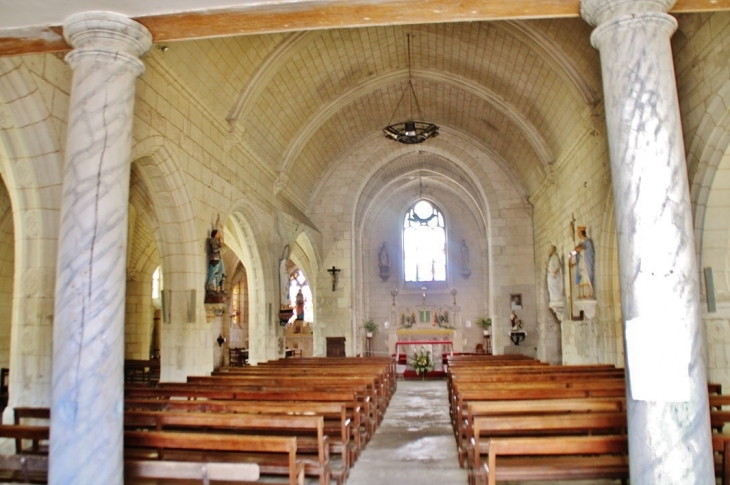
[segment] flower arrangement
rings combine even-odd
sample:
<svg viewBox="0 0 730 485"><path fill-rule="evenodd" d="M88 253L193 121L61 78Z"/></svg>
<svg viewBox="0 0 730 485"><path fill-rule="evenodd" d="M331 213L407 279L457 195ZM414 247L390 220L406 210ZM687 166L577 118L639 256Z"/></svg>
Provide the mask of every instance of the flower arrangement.
<svg viewBox="0 0 730 485"><path fill-rule="evenodd" d="M434 368L434 364L429 350L427 350L423 347L418 351L414 352L413 358L411 359L410 364L414 369L417 375L423 374L425 376L426 372L432 371Z"/></svg>

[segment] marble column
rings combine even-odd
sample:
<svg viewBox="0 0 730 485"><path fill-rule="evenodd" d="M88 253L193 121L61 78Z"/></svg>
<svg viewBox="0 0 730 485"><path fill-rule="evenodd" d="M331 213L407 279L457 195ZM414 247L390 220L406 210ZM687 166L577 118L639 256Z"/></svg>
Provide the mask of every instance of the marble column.
<svg viewBox="0 0 730 485"><path fill-rule="evenodd" d="M676 20L667 14L675 0L583 0L580 4L583 18L596 27L590 40L600 52L617 227L619 265L627 367L627 397L631 478L632 485L708 484L715 482L710 432L706 369L706 353L699 313L699 286L687 174L670 39L677 26Z"/></svg>
<svg viewBox="0 0 730 485"><path fill-rule="evenodd" d="M144 72L144 66L139 58L151 47L151 36L143 26L119 14L103 12L86 12L69 17L64 25L64 36L74 48L65 59L73 71L64 168L56 284L53 342L52 402L49 484L123 484L123 362L127 227L132 125L136 78Z"/></svg>

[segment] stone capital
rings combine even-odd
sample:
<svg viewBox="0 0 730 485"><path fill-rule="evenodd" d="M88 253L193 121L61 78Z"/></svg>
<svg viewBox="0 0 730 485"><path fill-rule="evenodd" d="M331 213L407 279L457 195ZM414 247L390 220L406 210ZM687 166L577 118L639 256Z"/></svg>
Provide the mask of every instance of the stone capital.
<svg viewBox="0 0 730 485"><path fill-rule="evenodd" d="M117 60L130 61L134 64L141 64L138 59L148 52L152 44L152 37L146 27L123 15L111 12L97 11L74 14L65 20L63 28L64 36L67 42L75 48L67 58L70 62L72 58L81 54L92 54L97 57L102 56L108 57L110 61Z"/></svg>
<svg viewBox="0 0 730 485"><path fill-rule="evenodd" d="M672 8L677 0L581 0L581 15L585 21L594 26L598 26L606 22L627 16L644 13L666 13Z"/></svg>

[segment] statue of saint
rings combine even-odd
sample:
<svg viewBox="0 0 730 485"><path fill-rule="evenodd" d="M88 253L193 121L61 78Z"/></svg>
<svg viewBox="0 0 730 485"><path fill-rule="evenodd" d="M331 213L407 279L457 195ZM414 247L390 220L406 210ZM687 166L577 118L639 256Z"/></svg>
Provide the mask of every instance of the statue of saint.
<svg viewBox="0 0 730 485"><path fill-rule="evenodd" d="M305 300L301 288L299 288L295 298L295 304L296 320L304 320L304 306Z"/></svg>
<svg viewBox="0 0 730 485"><path fill-rule="evenodd" d="M379 250L378 254L379 266L381 270L386 268L390 268L390 258L386 242L383 242Z"/></svg>
<svg viewBox="0 0 730 485"><path fill-rule="evenodd" d="M218 229L214 229L207 240L209 264L206 285L206 292L211 293L223 293L223 281L226 275L221 253L221 249L223 244L222 232Z"/></svg>
<svg viewBox="0 0 730 485"><path fill-rule="evenodd" d="M462 275L468 276L471 272L469 267L470 263L469 248L465 240L466 239L462 239L460 247L460 266Z"/></svg>
<svg viewBox="0 0 730 485"><path fill-rule="evenodd" d="M582 226L578 228L578 234L580 242L575 249L576 276L575 283L578 287L577 292L577 299L594 299L594 269L595 249L592 241L587 235L586 227Z"/></svg>
<svg viewBox="0 0 730 485"><path fill-rule="evenodd" d="M562 303L563 299L564 286L561 261L557 253L557 249L555 245L551 245L547 267L547 285L550 303L557 302Z"/></svg>

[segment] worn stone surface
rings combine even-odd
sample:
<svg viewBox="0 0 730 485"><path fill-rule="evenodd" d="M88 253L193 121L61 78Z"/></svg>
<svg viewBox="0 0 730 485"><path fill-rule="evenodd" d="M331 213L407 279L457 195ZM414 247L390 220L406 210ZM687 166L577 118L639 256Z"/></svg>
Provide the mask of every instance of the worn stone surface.
<svg viewBox="0 0 730 485"><path fill-rule="evenodd" d="M348 480L348 485L356 485L420 483L461 484L467 483L467 472L459 468L454 438L449 419L446 383L442 381L407 380L399 382L397 391L388 409L383 422L355 465Z"/></svg>

